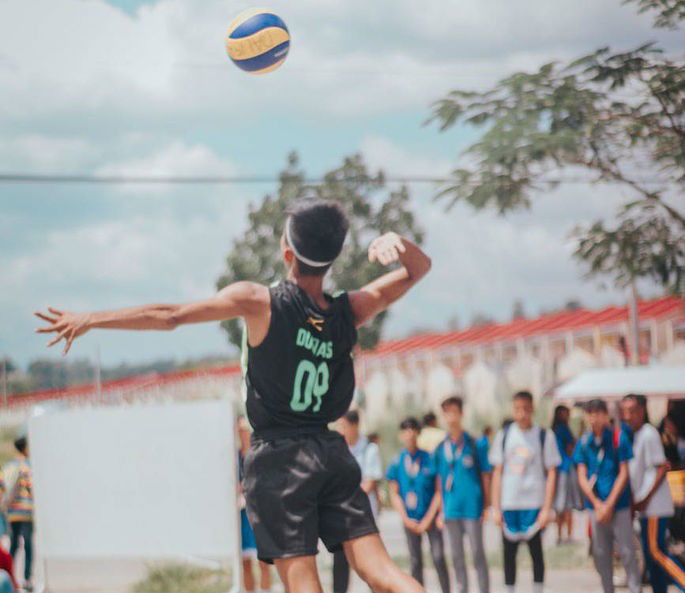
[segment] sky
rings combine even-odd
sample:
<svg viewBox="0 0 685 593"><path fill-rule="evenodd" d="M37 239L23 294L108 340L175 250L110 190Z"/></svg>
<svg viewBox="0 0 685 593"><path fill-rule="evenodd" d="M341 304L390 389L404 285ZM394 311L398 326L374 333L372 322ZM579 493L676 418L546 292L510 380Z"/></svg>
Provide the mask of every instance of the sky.
<svg viewBox="0 0 685 593"><path fill-rule="evenodd" d="M268 6L285 20L293 37L290 53L282 68L265 76L247 75L229 62L223 44L227 24L250 3L207 0L2 0L0 12L0 172L166 175L275 175L283 168L288 152L296 149L307 174L315 177L338 165L346 155L361 152L369 165L390 175L446 176L478 132L458 127L443 133L425 124L432 103L454 88L484 89L506 74L581 55L606 44L620 50L654 39L671 51L682 48L682 33L653 30L650 18L615 0L460 0L373 0L271 0ZM269 184L213 186L0 185L0 268L5 287L0 293L0 352L23 366L36 357L60 358L61 349L45 349L46 337L32 332L38 324L32 313L48 306L75 311L99 310L156 302L183 302L212 295L233 240L245 230L248 205L257 203L276 186ZM393 309L384 336L398 338L417 328L444 329L453 316L464 326L476 312L507 320L517 298L531 316L577 297L590 307L625 302L625 295L582 279L582 269L570 258L573 247L567 235L573 227L613 213L631 194L617 187L570 185L538 197L532 210L503 217L458 206L446 212L432 185L411 185L412 207L426 232L425 246L435 265L426 280ZM93 358L98 350L104 365L235 353L217 324L182 327L172 332L93 331L75 342L69 357ZM647 297L658 291L648 285L641 288Z"/></svg>

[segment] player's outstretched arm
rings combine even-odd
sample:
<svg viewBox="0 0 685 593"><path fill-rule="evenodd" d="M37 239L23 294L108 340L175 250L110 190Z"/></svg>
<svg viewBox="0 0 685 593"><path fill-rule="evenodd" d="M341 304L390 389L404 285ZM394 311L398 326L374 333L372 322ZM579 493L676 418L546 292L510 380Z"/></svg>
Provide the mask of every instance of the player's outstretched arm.
<svg viewBox="0 0 685 593"><path fill-rule="evenodd" d="M95 328L137 330L171 330L183 324L217 321L240 317L244 317L250 327L257 319L266 318L269 307L269 292L267 287L251 282L237 282L224 288L211 298L204 300L181 304L153 304L112 310L76 313L48 307L48 313L35 312L36 316L48 322L49 326L35 329L37 333L58 333L46 346L52 346L64 338L65 342L64 355L68 352L74 339Z"/></svg>
<svg viewBox="0 0 685 593"><path fill-rule="evenodd" d="M357 327L361 326L383 311L400 298L412 287L427 274L431 267L431 260L415 243L391 231L373 241L369 247L368 254L369 262L377 261L385 266L397 261L403 265L399 269L386 273L359 290L350 292L349 296Z"/></svg>

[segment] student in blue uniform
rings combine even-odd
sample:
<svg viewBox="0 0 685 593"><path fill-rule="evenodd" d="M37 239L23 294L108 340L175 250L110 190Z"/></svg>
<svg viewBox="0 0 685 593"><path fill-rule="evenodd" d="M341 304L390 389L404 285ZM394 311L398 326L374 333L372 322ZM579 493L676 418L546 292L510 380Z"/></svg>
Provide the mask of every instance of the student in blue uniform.
<svg viewBox="0 0 685 593"><path fill-rule="evenodd" d="M466 593L468 589L468 579L465 561L463 540L466 534L470 542L472 556L478 579L480 593L489 593L489 573L483 545L482 518L485 510L489 504L489 489L491 468L487 456L487 450L483 447L478 447L474 438L462 429L463 400L459 397L454 396L445 400L441 406L448 435L433 452L433 469L436 475L437 490L429 514L440 508L451 545L453 564L460 593Z"/></svg>
<svg viewBox="0 0 685 593"><path fill-rule="evenodd" d="M389 482L392 505L402 518L410 556L412 576L423 585L422 535L427 533L432 559L438 575L442 593L449 593L450 588L448 571L444 553L443 531L436 526L436 512L428 517L428 511L435 493L435 477L432 470L431 457L429 453L418 448L417 443L420 430L420 425L417 419L410 417L401 422L399 435L404 447L394 460L388 469L386 478Z"/></svg>
<svg viewBox="0 0 685 593"><path fill-rule="evenodd" d="M589 429L578 441L574 453L574 461L578 468L579 485L586 498L586 507L591 511L592 549L594 562L601 579L604 593L614 593L613 572L613 550L616 543L627 576L629 593L639 593L641 589L641 580L635 551L631 512L631 497L628 462L633 456L632 446L626 433L620 428L612 430L606 402L592 399L585 407L586 423Z"/></svg>

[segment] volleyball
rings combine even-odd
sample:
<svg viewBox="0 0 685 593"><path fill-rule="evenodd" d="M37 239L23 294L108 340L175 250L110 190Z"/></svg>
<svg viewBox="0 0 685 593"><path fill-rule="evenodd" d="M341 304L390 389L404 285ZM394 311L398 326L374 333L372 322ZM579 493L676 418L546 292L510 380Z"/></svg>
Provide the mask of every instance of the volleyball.
<svg viewBox="0 0 685 593"><path fill-rule="evenodd" d="M226 38L226 49L229 57L238 67L247 72L254 74L263 74L277 69L284 61L288 53L290 42L289 32L283 20L275 14L267 10L253 8L240 13L229 25Z"/></svg>

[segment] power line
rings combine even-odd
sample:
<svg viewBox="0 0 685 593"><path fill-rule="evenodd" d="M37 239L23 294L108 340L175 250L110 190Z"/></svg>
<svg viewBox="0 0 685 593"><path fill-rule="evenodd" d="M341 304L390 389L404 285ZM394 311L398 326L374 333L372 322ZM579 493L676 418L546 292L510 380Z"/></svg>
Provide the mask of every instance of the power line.
<svg viewBox="0 0 685 593"><path fill-rule="evenodd" d="M139 175L54 174L12 173L0 173L0 183L7 184L15 183L20 184L103 184L107 185L128 184L173 184L182 185L205 184L221 185L236 184L272 184L281 182L281 177L264 175L244 176L169 176ZM386 176L382 178L387 183L424 184L446 184L454 182L454 178L414 175L404 176ZM591 179L580 177L569 177L567 178L545 179L537 180L537 183L563 184L621 183L613 180ZM308 184L318 184L326 182L325 178L303 178L302 182ZM646 184L662 184L668 181L656 179L651 180L645 179L636 182ZM334 177L335 181L343 182L348 181L359 181L359 177Z"/></svg>

